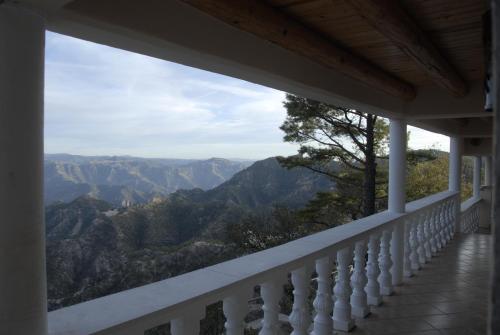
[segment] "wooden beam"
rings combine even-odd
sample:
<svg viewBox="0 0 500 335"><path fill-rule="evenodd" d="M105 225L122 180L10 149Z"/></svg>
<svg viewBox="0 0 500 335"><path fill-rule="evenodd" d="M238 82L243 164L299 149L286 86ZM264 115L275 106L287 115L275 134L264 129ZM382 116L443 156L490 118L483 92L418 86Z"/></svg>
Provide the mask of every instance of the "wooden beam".
<svg viewBox="0 0 500 335"><path fill-rule="evenodd" d="M224 22L307 58L326 67L333 69L362 82L369 86L406 100L412 100L416 95L414 87L398 78L363 59L337 46L330 40L308 28L299 22L259 0L179 0L215 18Z"/></svg>
<svg viewBox="0 0 500 335"><path fill-rule="evenodd" d="M355 9L358 14L362 17L373 27L390 40L411 58L420 67L429 75L436 84L444 88L457 97L461 97L467 94L468 89L465 82L454 68L447 61L431 41L410 16L401 6L398 1L392 0L344 0Z"/></svg>

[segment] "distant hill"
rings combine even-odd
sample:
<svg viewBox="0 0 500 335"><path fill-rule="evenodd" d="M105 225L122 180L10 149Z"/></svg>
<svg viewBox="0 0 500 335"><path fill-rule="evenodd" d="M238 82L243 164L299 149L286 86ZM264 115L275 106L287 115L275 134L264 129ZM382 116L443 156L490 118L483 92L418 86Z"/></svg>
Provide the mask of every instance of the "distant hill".
<svg viewBox="0 0 500 335"><path fill-rule="evenodd" d="M46 208L47 262L49 305L51 309L86 300L173 276L238 256L225 241L225 229L229 224L241 222L249 215L268 212L276 205L297 208L304 206L319 191L331 190L335 186L326 178L302 168L288 170L281 167L274 157L255 163L234 175L231 179L208 191L200 189L179 190L162 199L158 199L147 204L132 206L128 208L117 208L109 203L86 196L78 198L69 203L57 203Z"/></svg>
<svg viewBox="0 0 500 335"><path fill-rule="evenodd" d="M59 201L68 202L82 195L86 195L109 202L115 205L124 205L145 203L158 196L165 196L179 189L189 189L198 188L206 190L216 187L233 176L237 172L249 166L252 162L240 161L233 161L217 158L204 160L164 159L150 159L125 156L82 156L63 154L46 154L44 163L45 173L44 197L46 205Z"/></svg>

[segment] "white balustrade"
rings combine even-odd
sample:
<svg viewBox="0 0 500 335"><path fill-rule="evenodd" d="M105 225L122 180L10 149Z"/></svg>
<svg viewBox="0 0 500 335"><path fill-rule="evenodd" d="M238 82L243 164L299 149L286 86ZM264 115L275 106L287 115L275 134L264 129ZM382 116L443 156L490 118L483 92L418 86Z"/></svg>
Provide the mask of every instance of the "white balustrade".
<svg viewBox="0 0 500 335"><path fill-rule="evenodd" d="M434 233L437 248L439 252L443 247L443 246L440 233L441 225L441 205L439 205L435 207L436 209L436 215L434 223L435 225L435 235Z"/></svg>
<svg viewBox="0 0 500 335"><path fill-rule="evenodd" d="M383 295L391 295L393 292L392 280L392 276L390 271L392 263L390 252L390 241L392 234L392 230L385 230L382 234L380 249L379 259L380 273L378 279L380 287L380 293Z"/></svg>
<svg viewBox="0 0 500 335"><path fill-rule="evenodd" d="M479 228L480 216L480 205L481 199L474 198L470 198L462 204L461 209L461 231L464 233L472 233L476 232Z"/></svg>
<svg viewBox="0 0 500 335"><path fill-rule="evenodd" d="M380 251L380 234L372 234L369 239L368 252L368 260L366 269L368 282L367 283L365 289L367 296L367 304L377 306L382 303L382 299L380 291L380 286L378 281L378 277L380 274L380 269L378 259Z"/></svg>
<svg viewBox="0 0 500 335"><path fill-rule="evenodd" d="M360 241L355 243L354 256L354 267L351 276L351 281L352 293L350 298L352 315L357 318L363 318L369 314L370 310L367 301L367 295L365 291L365 287L368 281L366 271L366 241Z"/></svg>
<svg viewBox="0 0 500 335"><path fill-rule="evenodd" d="M98 333L103 335L136 334L170 321L172 335L198 335L206 306L221 301L226 319L224 332L229 335L243 335L246 327L245 318L248 312L248 302L255 286L260 285L264 314L259 335L281 334L279 301L283 293L284 281L290 273L293 287L293 304L291 313L288 318L293 335L331 335L334 329L345 331L352 329L355 324L353 317L362 318L368 314L370 305L379 305L382 301L382 295L390 295L393 291L391 270L392 264L390 249L395 225L404 226L404 259L398 261L404 265L405 276L412 275L452 237L455 217L454 207L458 198L456 192L443 192L407 204L405 214L383 212L266 250L162 281L54 311L49 313L49 335L60 335L73 333L86 334ZM462 231L473 232L478 228L479 202L472 200L462 206ZM315 264L317 287L312 311L308 302L309 293L313 289L312 264ZM333 286L333 270L336 258L337 279Z"/></svg>
<svg viewBox="0 0 500 335"><path fill-rule="evenodd" d="M404 246L405 244L404 251L404 275L405 277L409 277L413 276L413 272L411 264L411 229L412 231L411 219L407 219L406 221L405 219L405 223Z"/></svg>
<svg viewBox="0 0 500 335"><path fill-rule="evenodd" d="M312 335L328 335L332 334L333 324L331 314L333 309L332 288L332 273L333 263L329 257L325 257L316 261L317 284L318 286L313 304L316 314L314 319Z"/></svg>
<svg viewBox="0 0 500 335"><path fill-rule="evenodd" d="M448 218L446 229L447 237L448 241L452 239L453 237L453 210L455 207L455 203L453 199L447 202L448 204L447 210Z"/></svg>
<svg viewBox="0 0 500 335"><path fill-rule="evenodd" d="M226 318L225 327L226 331L226 335L244 335L245 324L244 319L248 312L248 301L251 296L251 290L242 288L243 289L239 290L234 294L223 299L223 311Z"/></svg>
<svg viewBox="0 0 500 335"><path fill-rule="evenodd" d="M283 285L281 281L277 280L273 280L263 283L261 286L261 296L264 302L264 304L262 308L264 312L264 316L262 322L262 327L258 335L274 335L279 333L280 324L279 323L279 315L280 309L279 302L283 292Z"/></svg>
<svg viewBox="0 0 500 335"><path fill-rule="evenodd" d="M199 335L200 331L200 321L204 314L204 308L198 307L188 312L183 313L181 317L175 318L171 321L171 331L172 335Z"/></svg>
<svg viewBox="0 0 500 335"><path fill-rule="evenodd" d="M431 212L430 210L426 210L423 215L424 215L423 222L423 233L424 245L423 243L424 254L426 262L430 261L432 257L431 249L430 244L431 234L430 230Z"/></svg>
<svg viewBox="0 0 500 335"><path fill-rule="evenodd" d="M334 287L335 301L333 312L333 323L334 329L344 331L349 331L355 326L351 315L351 307L349 299L351 294L351 288L349 278L349 268L352 258L352 249L348 247L337 252L337 266L338 276Z"/></svg>
<svg viewBox="0 0 500 335"><path fill-rule="evenodd" d="M413 216L415 217L410 218L410 249L411 247L410 254L410 261L412 272L414 273L420 269L421 267L419 260L418 252L419 244L417 233L418 220L418 216Z"/></svg>
<svg viewBox="0 0 500 335"><path fill-rule="evenodd" d="M440 224L439 235L441 242L442 247L445 247L447 243L446 237L445 234L446 216L445 215L446 210L445 209L445 203L442 203L440 207Z"/></svg>
<svg viewBox="0 0 500 335"><path fill-rule="evenodd" d="M289 317L289 321L293 329L292 335L307 335L309 327L311 323L311 315L308 304L309 289L310 287L311 271L306 265L296 270L292 271L291 276L291 280L294 288L293 292L294 298L292 312Z"/></svg>
<svg viewBox="0 0 500 335"><path fill-rule="evenodd" d="M418 249L417 247L418 260L421 266L423 266L426 262L425 252L425 248L424 244L425 244L424 232L425 214L421 212L418 216L417 227L417 231Z"/></svg>
<svg viewBox="0 0 500 335"><path fill-rule="evenodd" d="M431 232L430 245L432 257L436 255L438 250L436 238L436 222L438 214L438 208L435 207L431 209L430 226L430 234Z"/></svg>

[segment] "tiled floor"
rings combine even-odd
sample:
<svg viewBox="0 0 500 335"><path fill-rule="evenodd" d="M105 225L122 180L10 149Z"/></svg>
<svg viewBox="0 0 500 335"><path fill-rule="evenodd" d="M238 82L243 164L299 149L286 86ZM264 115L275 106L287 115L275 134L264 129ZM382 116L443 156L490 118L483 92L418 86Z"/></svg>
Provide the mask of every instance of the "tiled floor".
<svg viewBox="0 0 500 335"><path fill-rule="evenodd" d="M489 253L492 246L490 235L484 234L465 234L456 237L446 248L413 277L405 280L404 285L397 287L394 295L384 298L384 303L378 307L372 307L372 313L365 319L356 320L357 328L348 334L354 335L363 334L377 335L382 334L433 335L481 335L486 334L486 326L489 290L489 270L490 266ZM341 331L336 334L346 334Z"/></svg>

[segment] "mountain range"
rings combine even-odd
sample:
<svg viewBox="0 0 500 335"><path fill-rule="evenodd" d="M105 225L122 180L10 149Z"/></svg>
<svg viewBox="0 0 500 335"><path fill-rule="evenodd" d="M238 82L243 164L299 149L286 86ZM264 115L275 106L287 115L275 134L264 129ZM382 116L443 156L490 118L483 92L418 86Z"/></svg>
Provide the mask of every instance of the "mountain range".
<svg viewBox="0 0 500 335"><path fill-rule="evenodd" d="M199 188L203 190L212 189L229 179L236 173L249 166L253 162L247 161L233 161L225 159L215 158L204 160L170 159L153 159L124 156L81 156L65 154L46 154L44 162L44 198L46 206L58 201L66 202L71 201L80 196L87 195L97 199L104 200L114 205L128 206L132 204L146 203L157 197L165 196L179 189L188 189Z"/></svg>
<svg viewBox="0 0 500 335"><path fill-rule="evenodd" d="M283 206L292 210L303 207L319 191L330 191L334 186L328 179L303 168L288 169L281 167L274 157L256 163L236 173L226 181L208 191L198 188L187 190L179 190L144 204L123 207L85 195L66 203L55 203L46 207L47 261L49 308L53 309L170 277L239 256L227 237L227 229L231 224L244 222L249 217L258 213L269 214L275 206ZM184 162L178 166L183 167L197 162ZM208 168L213 170L213 166L209 164Z"/></svg>

